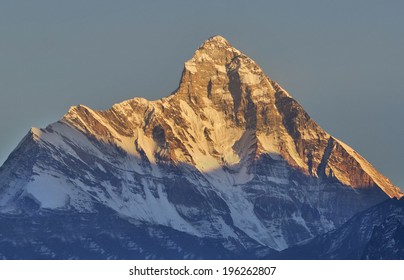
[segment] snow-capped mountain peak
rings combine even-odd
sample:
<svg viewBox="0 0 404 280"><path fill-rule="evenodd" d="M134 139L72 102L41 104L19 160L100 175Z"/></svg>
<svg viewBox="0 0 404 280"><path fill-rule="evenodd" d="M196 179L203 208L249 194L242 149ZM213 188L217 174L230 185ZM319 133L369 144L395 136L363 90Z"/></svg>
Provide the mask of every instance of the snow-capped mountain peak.
<svg viewBox="0 0 404 280"><path fill-rule="evenodd" d="M390 197L402 197L402 192L349 146L331 136L315 123L296 100L264 73L257 63L232 46L222 36L215 36L205 41L185 65L178 89L169 97L154 101L136 98L113 105L110 110L98 111L82 105L72 107L61 120L43 129L32 129L0 169L0 207L3 212L22 212L28 209L74 210L82 213L93 212L101 205L133 221L162 226L194 236L226 240L228 248L263 246L279 250L339 226L354 214Z"/></svg>

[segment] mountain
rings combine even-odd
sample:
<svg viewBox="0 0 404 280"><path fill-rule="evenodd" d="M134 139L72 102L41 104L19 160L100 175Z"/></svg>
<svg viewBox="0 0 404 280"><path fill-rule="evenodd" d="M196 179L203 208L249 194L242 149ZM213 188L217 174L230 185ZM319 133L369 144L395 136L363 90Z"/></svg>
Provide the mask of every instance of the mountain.
<svg viewBox="0 0 404 280"><path fill-rule="evenodd" d="M280 86L269 78L255 62L235 48L221 36L214 36L205 41L185 64L179 86L170 96L154 101L136 98L122 102L105 111L97 111L82 105L71 107L61 120L42 129L32 128L0 169L0 211L6 216L27 217L31 221L62 212L66 215L97 215L101 206L117 219L150 234L155 227L168 229L167 240L175 239L174 235L185 235L194 240L208 238L222 244L225 251L235 255L240 247L258 257L262 250L279 251L339 227L355 214L390 198L403 196L402 192L354 150L319 127L296 101ZM179 248L177 258L185 258L185 253ZM165 258L165 255L152 255L156 258ZM140 257L133 252L132 258Z"/></svg>
<svg viewBox="0 0 404 280"><path fill-rule="evenodd" d="M283 259L377 259L404 259L404 197L399 200L395 199L388 200L377 205L356 215L341 227L328 233L324 234L298 245L287 249L277 254L270 254L268 258Z"/></svg>
<svg viewBox="0 0 404 280"><path fill-rule="evenodd" d="M170 227L130 220L121 217L109 208L97 207L96 212L88 213L72 211L37 211L32 216L28 213L22 214L1 214L0 219L0 259L179 259L253 259L259 256L271 253L271 249L257 246L250 241L248 249L234 242L211 237L202 237L175 230Z"/></svg>

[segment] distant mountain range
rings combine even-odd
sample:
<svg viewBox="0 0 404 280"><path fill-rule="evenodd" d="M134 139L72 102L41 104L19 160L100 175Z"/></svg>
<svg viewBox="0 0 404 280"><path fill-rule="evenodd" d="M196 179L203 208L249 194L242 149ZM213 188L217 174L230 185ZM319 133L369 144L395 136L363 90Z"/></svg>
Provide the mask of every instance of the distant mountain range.
<svg viewBox="0 0 404 280"><path fill-rule="evenodd" d="M185 64L178 89L166 98L154 101L136 98L122 102L105 111L97 111L82 105L71 107L61 120L42 129L32 128L0 169L0 257L7 259L255 259L259 258L316 259L368 258L373 259L402 258L403 207L402 192L354 150L319 127L298 103L279 85L270 79L254 61L235 48L221 36L214 36L205 41Z"/></svg>

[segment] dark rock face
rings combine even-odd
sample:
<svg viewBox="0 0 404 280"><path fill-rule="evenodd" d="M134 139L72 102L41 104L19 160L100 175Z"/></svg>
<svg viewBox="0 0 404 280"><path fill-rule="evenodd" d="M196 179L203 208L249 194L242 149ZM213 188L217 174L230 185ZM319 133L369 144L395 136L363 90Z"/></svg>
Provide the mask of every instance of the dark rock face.
<svg viewBox="0 0 404 280"><path fill-rule="evenodd" d="M257 254L264 252L268 253L269 250L257 245L248 249L238 246L235 241L232 247L232 241L206 237L204 238L194 236L162 226L142 223L132 223L120 217L110 210L106 209L98 209L97 213L78 213L54 211L50 212L44 211L38 212L34 215L20 215L4 214L0 216L0 225L2 229L0 237L0 259L82 259L178 259L180 255L182 259L228 259L255 258Z"/></svg>
<svg viewBox="0 0 404 280"><path fill-rule="evenodd" d="M404 260L404 222L402 217L398 217L391 215L381 224L374 227L372 234L365 248L361 257L363 259L388 260Z"/></svg>
<svg viewBox="0 0 404 280"><path fill-rule="evenodd" d="M369 209L357 214L346 223L337 229L308 241L303 244L289 248L279 253L269 255L268 258L279 259L347 259L351 260L358 259L404 259L403 241L404 219L404 199L390 199Z"/></svg>
<svg viewBox="0 0 404 280"><path fill-rule="evenodd" d="M32 129L0 169L0 211L6 215L29 215L29 219L44 223L61 211L66 215L97 215L100 205L119 216L119 223L136 223L123 228L138 232L150 241L157 236L147 234L150 228L164 229L165 246L180 234L192 240L193 247L208 238L214 244L220 244L224 251L218 257L252 258L262 256L263 252L284 249L337 228L357 213L391 197L401 197L403 193L348 146L321 129L289 94L267 76L254 61L233 47L222 37L216 36L207 40L185 64L178 90L168 97L155 101L136 98L122 102L105 111L95 111L83 105L72 107L62 119L44 129ZM154 258L174 257L168 253L157 254L149 246L146 251L133 253L132 258L143 258L149 255ZM179 244L176 258L206 258L211 254L190 254ZM116 221L102 224L103 229L111 233ZM129 258L126 253L122 255L110 253L113 258ZM27 223L27 230L36 231L35 224ZM66 258L57 249L54 258ZM23 235L13 232L17 239ZM98 254L99 259L108 256Z"/></svg>

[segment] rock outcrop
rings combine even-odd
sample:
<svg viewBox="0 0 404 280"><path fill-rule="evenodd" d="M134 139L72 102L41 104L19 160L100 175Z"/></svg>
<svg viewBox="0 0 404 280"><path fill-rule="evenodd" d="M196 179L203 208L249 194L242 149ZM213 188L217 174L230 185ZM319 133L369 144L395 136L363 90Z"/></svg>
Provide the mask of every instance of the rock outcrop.
<svg viewBox="0 0 404 280"><path fill-rule="evenodd" d="M256 63L231 45L222 36L214 36L203 43L190 60L186 62L178 89L168 97L155 101L136 98L122 102L105 111L93 110L83 105L72 107L61 120L43 129L32 129L10 156L0 170L0 206L2 212L21 214L27 211L77 211L81 213L94 213L100 203L126 219L152 225L163 226L200 238L208 237L219 240L229 250L238 246L253 248L263 247L280 250L338 227L355 214L389 198L402 196L401 191L349 146L325 132L283 88L269 78Z"/></svg>

